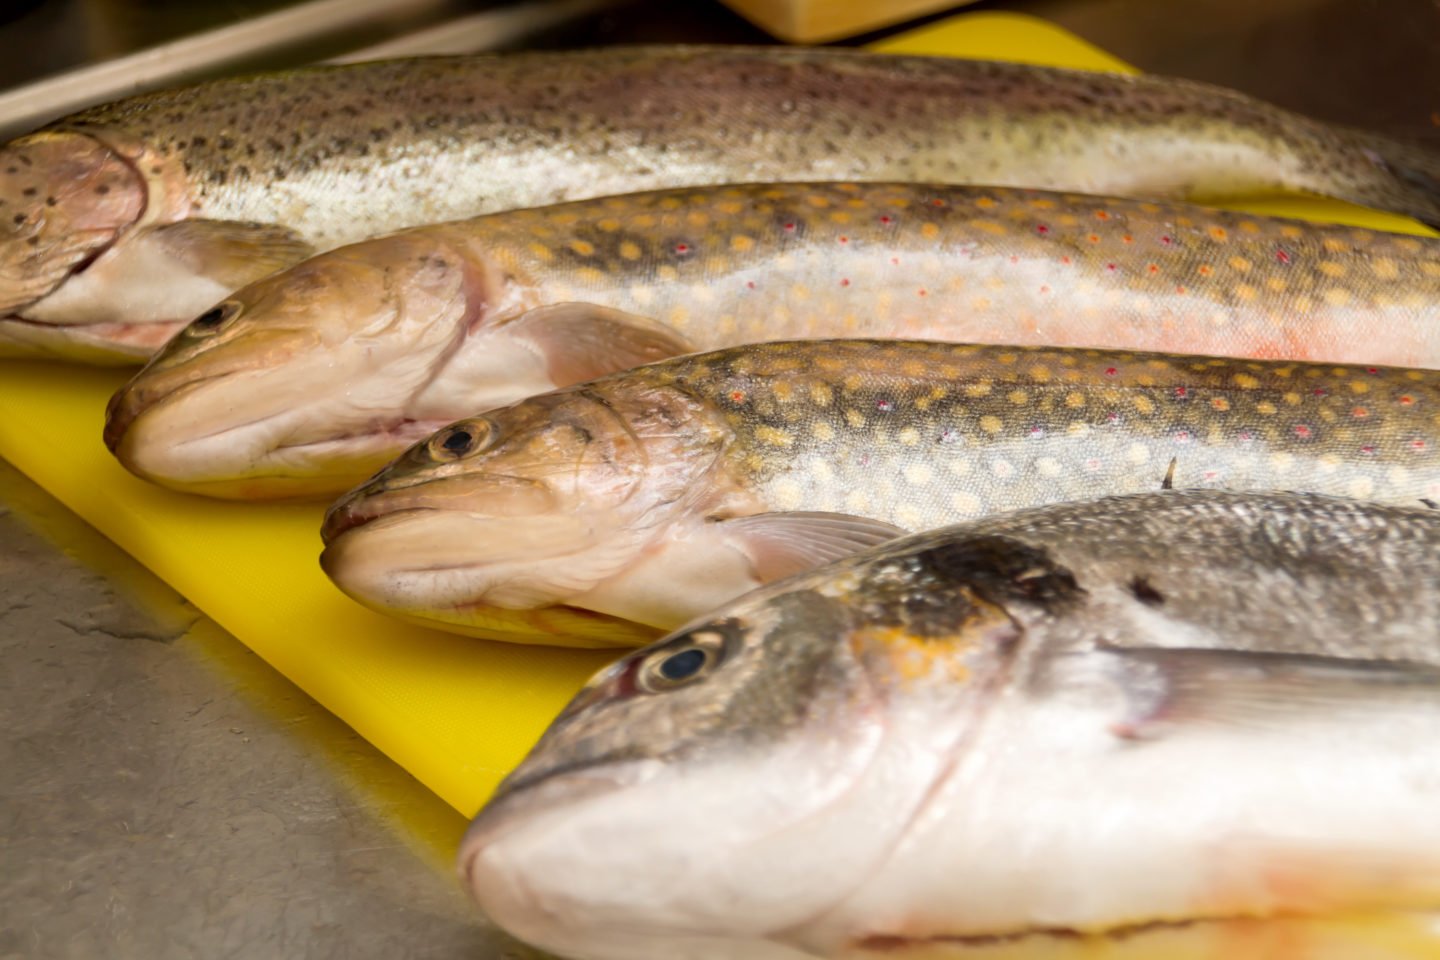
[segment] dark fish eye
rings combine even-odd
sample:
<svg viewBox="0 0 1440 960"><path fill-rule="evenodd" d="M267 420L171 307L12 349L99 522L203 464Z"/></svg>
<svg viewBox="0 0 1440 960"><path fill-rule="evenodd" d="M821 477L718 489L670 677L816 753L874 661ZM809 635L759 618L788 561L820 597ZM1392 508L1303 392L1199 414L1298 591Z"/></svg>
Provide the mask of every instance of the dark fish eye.
<svg viewBox="0 0 1440 960"><path fill-rule="evenodd" d="M459 459L476 452L484 447L492 432L486 421L480 420L457 424L436 434L427 444L431 458L440 461L447 461Z"/></svg>
<svg viewBox="0 0 1440 960"><path fill-rule="evenodd" d="M241 304L233 302L227 302L216 306L207 311L194 320L190 325L191 332L202 335L216 331L227 322L239 314L241 310Z"/></svg>
<svg viewBox="0 0 1440 960"><path fill-rule="evenodd" d="M656 651L641 663L635 674L639 688L652 693L664 692L704 678L720 665L735 648L743 632L738 623L729 620L699 628Z"/></svg>
<svg viewBox="0 0 1440 960"><path fill-rule="evenodd" d="M708 655L705 651L698 648L691 648L671 655L659 663L658 672L666 679L673 682L686 680L698 673L708 659Z"/></svg>

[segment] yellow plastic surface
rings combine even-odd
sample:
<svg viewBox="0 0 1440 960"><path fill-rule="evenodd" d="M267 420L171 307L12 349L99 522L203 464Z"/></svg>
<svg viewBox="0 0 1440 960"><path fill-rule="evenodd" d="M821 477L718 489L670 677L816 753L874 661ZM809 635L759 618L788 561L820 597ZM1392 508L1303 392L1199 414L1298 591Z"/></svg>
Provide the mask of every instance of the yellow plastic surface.
<svg viewBox="0 0 1440 960"><path fill-rule="evenodd" d="M272 506L220 503L155 488L122 471L100 442L105 402L127 377L126 372L0 361L0 453L149 568L462 813L472 814L589 674L613 657L612 653L520 646L472 640L388 620L349 601L326 581L317 564L321 505ZM879 45L880 50L1020 60L1078 68L1128 70L1132 68L1054 26L1033 19L1005 14L965 14ZM1411 232L1426 232L1411 221L1326 201L1269 199L1245 207Z"/></svg>

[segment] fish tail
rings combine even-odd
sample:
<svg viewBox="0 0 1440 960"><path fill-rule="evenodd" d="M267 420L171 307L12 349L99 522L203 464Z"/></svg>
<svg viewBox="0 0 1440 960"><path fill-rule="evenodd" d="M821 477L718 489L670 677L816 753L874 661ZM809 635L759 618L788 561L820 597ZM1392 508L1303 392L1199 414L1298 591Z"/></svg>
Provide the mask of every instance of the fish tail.
<svg viewBox="0 0 1440 960"><path fill-rule="evenodd" d="M1354 203L1407 215L1434 229L1440 229L1440 153L1428 148L1360 131L1336 131L1344 138L1346 151L1352 162L1342 166L1338 164L1329 171L1331 182L1322 191Z"/></svg>

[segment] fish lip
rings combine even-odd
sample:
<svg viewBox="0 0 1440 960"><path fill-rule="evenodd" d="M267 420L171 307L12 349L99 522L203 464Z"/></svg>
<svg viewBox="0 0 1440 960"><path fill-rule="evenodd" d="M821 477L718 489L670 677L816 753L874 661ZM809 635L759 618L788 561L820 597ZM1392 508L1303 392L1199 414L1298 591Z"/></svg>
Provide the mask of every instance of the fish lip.
<svg viewBox="0 0 1440 960"><path fill-rule="evenodd" d="M321 534L327 553L337 540L346 534L379 521L384 520L398 523L410 519L412 515L434 512L436 508L421 506L410 507L385 513L364 514L346 509L346 501L342 499L330 507L322 521ZM414 569L442 569L432 567Z"/></svg>
<svg viewBox="0 0 1440 960"><path fill-rule="evenodd" d="M145 403L127 402L133 395L132 387L146 371L142 370L139 374L114 394L107 405L103 435L104 444L114 455L119 456L119 447L135 422L143 414L159 409L185 397L207 383L229 375L228 371L197 378L162 396ZM216 434L212 433L203 437L189 439L186 443L207 439Z"/></svg>
<svg viewBox="0 0 1440 960"><path fill-rule="evenodd" d="M609 758L574 762L540 771L515 782L504 781L471 821L459 848L457 868L467 890L474 893L474 870L476 861L507 820L513 826L522 826L564 804L583 802L616 792L635 783L635 778L624 776L640 765L634 760L618 762Z"/></svg>

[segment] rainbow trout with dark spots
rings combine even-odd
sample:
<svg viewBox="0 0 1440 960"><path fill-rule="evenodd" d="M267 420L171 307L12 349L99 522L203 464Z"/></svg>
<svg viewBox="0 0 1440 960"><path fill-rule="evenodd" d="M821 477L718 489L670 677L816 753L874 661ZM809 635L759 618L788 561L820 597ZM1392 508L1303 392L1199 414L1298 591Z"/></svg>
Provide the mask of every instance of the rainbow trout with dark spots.
<svg viewBox="0 0 1440 960"><path fill-rule="evenodd" d="M1440 372L1076 350L987 347L911 341L802 341L745 346L668 360L535 398L443 429L334 505L325 520L323 566L343 591L373 608L478 636L552 643L630 643L687 620L752 588L899 534L1029 506L1162 488L1291 489L1411 505L1440 500Z"/></svg>
<svg viewBox="0 0 1440 960"><path fill-rule="evenodd" d="M176 337L112 402L105 438L128 469L169 487L220 497L261 498L341 493L436 428L464 416L666 356L754 341L829 336L898 336L967 342L1096 347L1440 367L1440 241L1173 205L1003 189L876 184L777 184L652 192L501 214L411 231L338 249L245 288Z"/></svg>
<svg viewBox="0 0 1440 960"><path fill-rule="evenodd" d="M782 960L998 957L1422 960L1440 951L1435 919L1370 931L1306 925L1346 910L1434 912L1440 905L1440 755L1430 747L1440 736L1440 513L1319 497L1187 491L1061 504L914 536L744 596L595 675L475 819L458 858L466 885L492 921L530 943L574 960Z"/></svg>
<svg viewBox="0 0 1440 960"><path fill-rule="evenodd" d="M817 49L644 47L377 62L234 78L132 98L75 114L0 149L0 350L121 363L146 358L174 331L233 290L307 254L401 228L500 210L635 190L745 180L839 179L991 183L1136 196L1217 198L1286 188L1322 194L1440 222L1440 160L1426 152L1300 117L1223 89L1175 80L1066 71L1022 65Z"/></svg>

